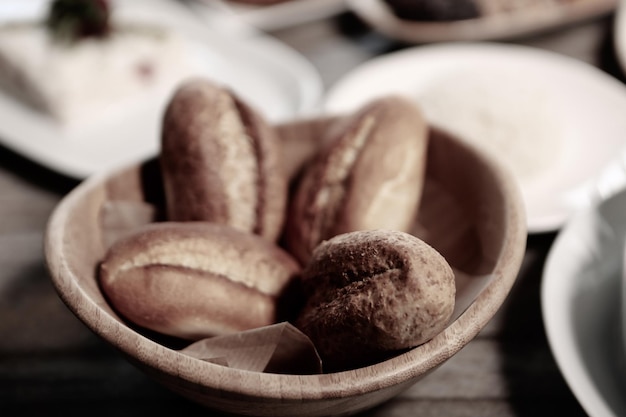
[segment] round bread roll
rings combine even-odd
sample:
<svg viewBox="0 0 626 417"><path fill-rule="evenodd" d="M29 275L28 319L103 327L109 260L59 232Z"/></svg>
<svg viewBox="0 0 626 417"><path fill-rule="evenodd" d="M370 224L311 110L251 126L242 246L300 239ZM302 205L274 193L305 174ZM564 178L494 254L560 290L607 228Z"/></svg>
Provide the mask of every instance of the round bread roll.
<svg viewBox="0 0 626 417"><path fill-rule="evenodd" d="M340 235L323 243L315 250L312 258L302 274L302 285L306 303L296 322L296 326L312 340L322 359L325 372L336 371L365 366L386 358L401 350L417 346L431 339L445 328L451 317L454 308L456 291L453 271L442 255L419 238L403 232L384 230L356 231Z"/></svg>
<svg viewBox="0 0 626 417"><path fill-rule="evenodd" d="M287 182L281 163L279 139L273 127L268 124L260 114L227 89L204 79L192 79L181 85L172 98L164 114L162 130L162 145L160 160L166 199L167 219L171 221L205 221L226 224L243 231L258 234L272 241L277 239L282 229L285 213L287 193Z"/></svg>
<svg viewBox="0 0 626 417"><path fill-rule="evenodd" d="M294 193L287 216L286 233L286 244L289 251L303 264L307 262L314 248L321 242L338 234L359 230L386 229L408 231L413 225L422 193L426 164L428 133L427 124L419 108L407 99L397 96L389 96L374 101L328 130L335 137L328 141L329 145L306 167Z"/></svg>
<svg viewBox="0 0 626 417"><path fill-rule="evenodd" d="M224 225L199 222L162 222L149 225L113 244L100 265L99 281L103 292L114 309L122 316L139 326L165 334L191 340L241 331L273 324L279 319L279 299L300 270L298 263L287 253L272 243L256 235L248 234Z"/></svg>

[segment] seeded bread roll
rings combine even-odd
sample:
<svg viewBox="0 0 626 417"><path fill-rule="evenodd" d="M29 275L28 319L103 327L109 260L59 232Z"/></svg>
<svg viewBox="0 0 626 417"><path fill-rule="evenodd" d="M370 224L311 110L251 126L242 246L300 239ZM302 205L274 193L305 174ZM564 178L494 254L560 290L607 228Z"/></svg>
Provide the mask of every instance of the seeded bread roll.
<svg viewBox="0 0 626 417"><path fill-rule="evenodd" d="M413 103L401 97L391 96L375 100L344 120L342 125L328 130L337 135L330 143L305 170L292 199L287 218L286 235L287 247L303 264L307 262L314 248L321 242L338 234L359 230L384 229L408 231L413 224L421 197L426 165L426 154L428 139L427 124L419 108Z"/></svg>
<svg viewBox="0 0 626 417"><path fill-rule="evenodd" d="M164 334L192 340L250 329L276 323L279 311L279 298L301 269L291 256L272 243L258 236L242 232L225 225L197 222L163 222L150 224L139 231L114 243L100 265L99 281L103 292L115 310L121 315L135 324Z"/></svg>
<svg viewBox="0 0 626 417"><path fill-rule="evenodd" d="M437 251L421 240L409 234L397 231L375 230L353 232L337 236L319 245L302 275L302 283L306 304L296 322L297 327L311 339L320 353L325 371L338 371L371 364L401 350L419 345L431 339L445 328L449 321L455 305L455 280L451 267Z"/></svg>
<svg viewBox="0 0 626 417"><path fill-rule="evenodd" d="M277 134L262 116L227 89L202 79L195 79L187 82L178 89L167 108L163 119L161 162L167 207L168 221L208 221L230 225L240 230L260 235L272 241L276 240L283 226L286 201L286 180L280 162L280 152Z"/></svg>

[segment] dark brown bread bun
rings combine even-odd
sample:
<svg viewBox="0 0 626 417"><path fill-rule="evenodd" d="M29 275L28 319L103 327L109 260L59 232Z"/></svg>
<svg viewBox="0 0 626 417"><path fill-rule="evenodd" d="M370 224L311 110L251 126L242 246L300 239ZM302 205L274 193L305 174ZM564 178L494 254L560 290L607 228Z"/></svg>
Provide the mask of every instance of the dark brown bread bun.
<svg viewBox="0 0 626 417"><path fill-rule="evenodd" d="M445 328L449 321L455 305L455 281L452 269L443 257L434 249L421 240L409 234L397 231L374 230L354 232L337 236L323 243L316 249L310 262L303 272L302 283L306 304L297 321L296 326L311 339L320 353L325 371L345 370L371 364L401 350L419 345L431 339Z"/></svg>
<svg viewBox="0 0 626 417"><path fill-rule="evenodd" d="M99 281L103 292L118 313L135 324L164 334L192 340L255 328L275 323L277 319L278 300L291 281L297 277L300 267L291 256L272 243L256 235L248 234L224 225L194 222L163 222L150 224L139 231L114 243L100 265Z"/></svg>
<svg viewBox="0 0 626 417"><path fill-rule="evenodd" d="M427 124L419 108L407 99L393 96L375 100L342 122L342 126L333 131L338 135L330 143L305 170L292 199L287 218L286 233L286 243L288 248L303 264L307 262L314 248L321 242L338 234L359 230L376 229L390 229L408 231L413 224L421 197L426 165L426 154L428 139Z"/></svg>
<svg viewBox="0 0 626 417"><path fill-rule="evenodd" d="M240 230L260 235L272 241L276 240L282 229L286 202L286 179L282 170L278 138L273 128L264 120L262 116L227 89L203 79L193 79L182 85L171 99L164 116L162 131L162 146L160 158L167 206L167 219L173 221L206 221L227 224Z"/></svg>

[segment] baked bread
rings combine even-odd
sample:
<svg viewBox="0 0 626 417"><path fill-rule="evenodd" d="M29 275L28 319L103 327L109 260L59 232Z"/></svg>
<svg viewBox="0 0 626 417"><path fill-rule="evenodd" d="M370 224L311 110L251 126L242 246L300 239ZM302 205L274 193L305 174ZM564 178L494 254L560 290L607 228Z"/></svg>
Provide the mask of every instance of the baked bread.
<svg viewBox="0 0 626 417"><path fill-rule="evenodd" d="M388 229L408 231L414 222L422 192L426 165L428 134L427 124L420 110L413 102L399 96L388 96L373 101L354 114L341 121L341 126L329 129L336 137L328 141L330 145L319 154L305 170L291 201L286 228L286 243L288 248L304 265L314 248L321 242L338 234L359 230L376 229Z"/></svg>
<svg viewBox="0 0 626 417"><path fill-rule="evenodd" d="M165 190L167 218L171 221L205 221L226 224L243 231L260 235L272 241L276 240L283 227L287 190L287 183L280 161L280 150L277 134L258 112L246 104L228 89L204 79L196 78L181 85L169 103L163 118L162 145L160 160Z"/></svg>
<svg viewBox="0 0 626 417"><path fill-rule="evenodd" d="M453 271L442 255L423 241L412 235L400 231L376 230L353 232L337 236L321 244L315 251L311 260L302 273L302 288L306 303L296 322L296 326L312 340L322 359L325 372L336 371L365 366L386 358L399 351L419 345L431 339L445 328L452 314L455 303L455 283Z"/></svg>
<svg viewBox="0 0 626 417"><path fill-rule="evenodd" d="M200 222L163 222L149 224L135 233L117 241L111 247L100 265L99 282L103 292L114 309L129 321L139 326L168 335L191 340L241 331L272 324L278 320L281 295L300 271L300 267L291 256L274 244L258 236L245 233L224 225Z"/></svg>

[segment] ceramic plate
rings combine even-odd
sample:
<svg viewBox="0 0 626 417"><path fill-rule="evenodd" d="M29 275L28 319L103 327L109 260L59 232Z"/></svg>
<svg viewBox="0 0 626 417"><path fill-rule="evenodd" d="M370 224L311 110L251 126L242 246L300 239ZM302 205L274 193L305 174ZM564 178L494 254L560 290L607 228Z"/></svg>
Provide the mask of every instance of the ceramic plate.
<svg viewBox="0 0 626 417"><path fill-rule="evenodd" d="M514 12L488 8L490 4L499 5L502 0L481 1L485 8L484 17L463 20L440 22L419 22L398 19L388 6L381 0L346 0L350 9L377 30L390 37L407 42L422 43L426 42L491 40L518 37L535 33L544 30L603 15L614 10L619 0L552 0L532 2Z"/></svg>
<svg viewBox="0 0 626 417"><path fill-rule="evenodd" d="M330 113L349 111L378 96L395 93L404 95L420 104L430 122L451 131L493 155L509 167L519 181L525 199L529 232L543 232L558 229L572 212L589 203L589 184L623 147L626 127L626 87L613 78L585 63L550 52L522 46L482 43L450 43L410 48L374 59L355 69L330 88L323 107Z"/></svg>
<svg viewBox="0 0 626 417"><path fill-rule="evenodd" d="M279 122L311 111L318 106L322 91L321 79L310 63L294 51L267 37L236 39L218 35L174 2L155 0L119 1L114 4L116 16L121 19L154 22L176 29L188 39L200 66L200 74L230 87L248 102L262 110L270 121ZM0 143L41 164L68 176L81 179L97 172L149 157L157 152L159 144L160 119L169 94L144 106L139 106L122 118L74 129L66 128L8 96L0 94L0 112L2 119L0 126ZM45 1L33 1L3 0L0 6L2 21L39 16L45 12Z"/></svg>
<svg viewBox="0 0 626 417"><path fill-rule="evenodd" d="M620 316L621 307L620 292L624 239L626 232L626 192L622 191L598 205L583 211L572 218L558 236L549 254L544 271L541 297L543 316L549 342L557 362L568 384L587 413L593 417L626 416L626 354L621 343Z"/></svg>
<svg viewBox="0 0 626 417"><path fill-rule="evenodd" d="M346 10L345 0L290 0L285 2L264 6L257 6L228 1L220 1L225 5L244 22L258 29L268 31L282 29L309 22L330 17ZM214 0L202 0L209 3Z"/></svg>

